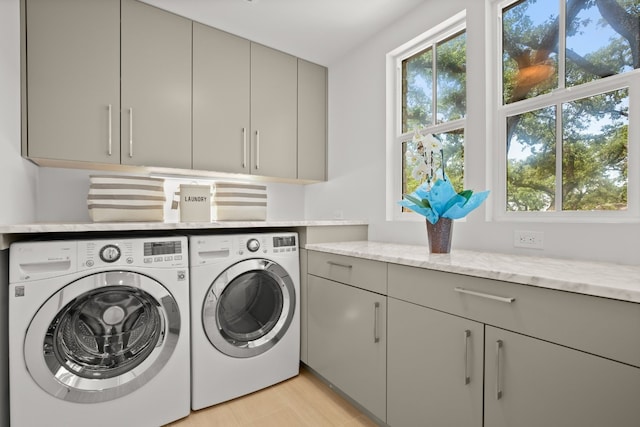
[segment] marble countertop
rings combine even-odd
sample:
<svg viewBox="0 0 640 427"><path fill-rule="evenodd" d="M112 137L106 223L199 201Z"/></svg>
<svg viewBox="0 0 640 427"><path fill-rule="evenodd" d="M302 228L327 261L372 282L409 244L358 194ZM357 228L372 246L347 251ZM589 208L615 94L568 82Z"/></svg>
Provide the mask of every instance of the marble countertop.
<svg viewBox="0 0 640 427"><path fill-rule="evenodd" d="M459 250L452 250L450 254L430 254L428 247L366 241L355 242L323 243L307 244L306 249L429 269L461 274L553 289L632 302L640 303L640 266L527 256Z"/></svg>
<svg viewBox="0 0 640 427"><path fill-rule="evenodd" d="M0 234L56 233L61 232L121 231L169 230L200 229L258 228L283 227L301 227L347 225L367 225L367 221L351 220L288 220L268 221L234 221L173 223L163 222L91 222L81 223L75 222L71 223L40 223L5 225L0 225Z"/></svg>
<svg viewBox="0 0 640 427"><path fill-rule="evenodd" d="M235 221L201 222L172 223L166 222L92 222L80 223L76 222L64 223L39 223L4 225L0 225L0 249L6 249L12 240L12 236L17 235L45 233L105 232L140 231L187 230L205 230L263 228L317 227L356 225L367 225L368 222L360 220L281 220L275 221L268 220L264 221Z"/></svg>

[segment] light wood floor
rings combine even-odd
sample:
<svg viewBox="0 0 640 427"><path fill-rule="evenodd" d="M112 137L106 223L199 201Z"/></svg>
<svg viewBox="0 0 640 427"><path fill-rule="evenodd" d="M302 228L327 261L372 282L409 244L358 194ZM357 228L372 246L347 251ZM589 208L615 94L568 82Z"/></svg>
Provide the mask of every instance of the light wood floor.
<svg viewBox="0 0 640 427"><path fill-rule="evenodd" d="M371 427L377 426L370 419L333 391L305 368L301 366L300 375L284 382L240 398L211 407L192 412L189 416L168 425L167 427L246 427L250 426L271 427L335 426L352 427L362 426Z"/></svg>

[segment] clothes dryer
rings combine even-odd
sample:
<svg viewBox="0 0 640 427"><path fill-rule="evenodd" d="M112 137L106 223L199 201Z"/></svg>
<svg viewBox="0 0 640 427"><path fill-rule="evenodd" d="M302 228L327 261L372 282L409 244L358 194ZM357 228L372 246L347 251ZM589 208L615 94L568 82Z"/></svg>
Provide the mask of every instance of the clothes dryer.
<svg viewBox="0 0 640 427"><path fill-rule="evenodd" d="M200 409L256 391L295 376L299 373L300 330L299 294L300 290L299 256L296 233L190 236L190 259L192 326L192 409Z"/></svg>
<svg viewBox="0 0 640 427"><path fill-rule="evenodd" d="M68 427L159 426L188 415L190 411L190 364L188 240L184 237L21 242L10 246L9 333L10 397L11 427L55 426Z"/></svg>

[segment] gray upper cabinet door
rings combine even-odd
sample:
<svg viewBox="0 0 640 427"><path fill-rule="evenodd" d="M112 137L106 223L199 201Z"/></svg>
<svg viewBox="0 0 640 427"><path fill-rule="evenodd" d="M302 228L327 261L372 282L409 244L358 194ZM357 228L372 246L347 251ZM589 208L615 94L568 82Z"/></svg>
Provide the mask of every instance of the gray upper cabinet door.
<svg viewBox="0 0 640 427"><path fill-rule="evenodd" d="M461 427L483 427L483 372L484 328L483 324L413 304L388 298L387 407L387 423L394 427L411 427L423 425Z"/></svg>
<svg viewBox="0 0 640 427"><path fill-rule="evenodd" d="M107 163L120 163L119 117L120 95L120 0L26 0L27 84L27 112L28 120L27 153L28 157Z"/></svg>
<svg viewBox="0 0 640 427"><path fill-rule="evenodd" d="M292 56L255 43L251 43L251 110L252 174L293 179L297 178L297 59Z"/></svg>
<svg viewBox="0 0 640 427"><path fill-rule="evenodd" d="M213 28L194 22L193 33L193 168L197 169L250 174L250 64L251 50L249 41Z"/></svg>
<svg viewBox="0 0 640 427"><path fill-rule="evenodd" d="M638 400L640 393L640 369L610 360L504 330L487 326L485 333L485 427L538 427L542 426L587 427L613 426L618 427L635 427L639 425L640 411Z"/></svg>
<svg viewBox="0 0 640 427"><path fill-rule="evenodd" d="M192 21L154 7L132 0L123 0L121 25L122 45L121 57L122 65L121 86L122 94L121 115L122 119L121 134L122 153L120 163L130 165L185 168L191 168L191 66Z"/></svg>
<svg viewBox="0 0 640 427"><path fill-rule="evenodd" d="M327 112L327 68L298 58L298 179L326 181Z"/></svg>

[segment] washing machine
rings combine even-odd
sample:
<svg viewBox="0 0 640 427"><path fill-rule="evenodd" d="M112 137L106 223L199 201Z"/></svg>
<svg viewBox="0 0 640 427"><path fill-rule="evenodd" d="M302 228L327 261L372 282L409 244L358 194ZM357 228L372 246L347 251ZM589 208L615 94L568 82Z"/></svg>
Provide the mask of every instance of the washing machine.
<svg viewBox="0 0 640 427"><path fill-rule="evenodd" d="M192 382L191 409L199 409L248 394L295 376L299 373L300 330L299 296L300 292L299 258L296 233L189 236L192 316Z"/></svg>
<svg viewBox="0 0 640 427"><path fill-rule="evenodd" d="M9 332L10 418L12 427L55 426L74 427L159 426L188 415L190 411L190 342L188 240L183 236L178 237L18 242L10 246Z"/></svg>

